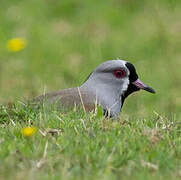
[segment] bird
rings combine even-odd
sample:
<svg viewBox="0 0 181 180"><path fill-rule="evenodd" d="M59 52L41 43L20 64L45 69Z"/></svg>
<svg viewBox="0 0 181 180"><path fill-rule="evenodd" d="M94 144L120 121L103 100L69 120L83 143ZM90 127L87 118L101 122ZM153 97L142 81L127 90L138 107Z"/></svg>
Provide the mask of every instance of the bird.
<svg viewBox="0 0 181 180"><path fill-rule="evenodd" d="M68 108L68 109L76 107L82 107L84 111L88 112L94 110L96 105L101 105L104 111L104 115L107 117L118 118L124 103L125 99L131 94L142 89L151 93L155 93L154 89L145 84L139 79L134 65L127 61L119 59L115 60L109 60L104 62L99 65L94 69L83 83L82 85L75 87L61 90L54 92L50 92L39 96L34 99L36 103L38 102L52 104L50 105L55 105L59 108Z"/></svg>

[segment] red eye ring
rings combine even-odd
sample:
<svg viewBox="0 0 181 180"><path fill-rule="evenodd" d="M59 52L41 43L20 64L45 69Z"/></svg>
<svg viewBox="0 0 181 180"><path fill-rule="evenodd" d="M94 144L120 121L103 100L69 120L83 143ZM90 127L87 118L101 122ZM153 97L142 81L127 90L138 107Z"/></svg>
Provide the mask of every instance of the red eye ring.
<svg viewBox="0 0 181 180"><path fill-rule="evenodd" d="M115 77L120 79L121 78L125 77L126 73L125 70L121 69L117 69L116 71L115 69L113 73Z"/></svg>

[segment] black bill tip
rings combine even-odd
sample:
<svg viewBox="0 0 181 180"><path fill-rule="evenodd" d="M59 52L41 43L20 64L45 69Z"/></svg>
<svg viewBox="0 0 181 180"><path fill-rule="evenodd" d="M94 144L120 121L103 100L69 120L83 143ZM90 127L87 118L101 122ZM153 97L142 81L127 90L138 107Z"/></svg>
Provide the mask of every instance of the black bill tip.
<svg viewBox="0 0 181 180"><path fill-rule="evenodd" d="M141 81L138 79L135 81L131 83L137 87L137 88L142 89L151 93L156 93L154 89L145 84Z"/></svg>
<svg viewBox="0 0 181 180"><path fill-rule="evenodd" d="M154 89L148 86L143 88L144 90L154 94L156 93Z"/></svg>

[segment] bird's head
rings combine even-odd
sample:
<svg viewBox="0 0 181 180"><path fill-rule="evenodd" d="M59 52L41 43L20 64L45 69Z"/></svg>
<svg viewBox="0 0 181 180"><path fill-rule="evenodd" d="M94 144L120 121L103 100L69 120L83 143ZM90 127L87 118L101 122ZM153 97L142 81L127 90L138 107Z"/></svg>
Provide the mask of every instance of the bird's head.
<svg viewBox="0 0 181 180"><path fill-rule="evenodd" d="M126 61L122 60L111 60L103 63L98 66L88 77L88 78L81 87L83 89L87 92L93 93L96 97L96 100L102 105L106 115L108 111L112 117L117 117L119 114L123 105L125 98L132 93L141 89L152 93L156 93L155 92L152 88L145 84L140 80L139 79L135 69L134 65Z"/></svg>
<svg viewBox="0 0 181 180"><path fill-rule="evenodd" d="M132 93L141 89L152 93L156 93L155 92L152 88L145 84L139 79L135 69L134 65L126 61L122 60L111 60L105 62L101 64L92 72L88 78L87 82L92 82L92 88L96 88L101 91L102 91L102 93L106 92L107 90L117 94L121 97L122 97L122 105L123 103L125 98Z"/></svg>

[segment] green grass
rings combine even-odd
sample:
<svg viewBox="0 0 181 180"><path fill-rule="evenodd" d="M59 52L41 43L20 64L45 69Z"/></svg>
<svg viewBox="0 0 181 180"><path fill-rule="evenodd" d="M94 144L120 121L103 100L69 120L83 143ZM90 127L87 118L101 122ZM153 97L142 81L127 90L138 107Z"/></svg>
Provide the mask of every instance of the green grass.
<svg viewBox="0 0 181 180"><path fill-rule="evenodd" d="M147 1L119 0L101 1L91 0L83 1L79 0L43 1L39 0L19 1L1 0L0 13L0 101L2 105L0 109L0 179L121 179L179 179L181 175L181 165L180 161L181 155L180 131L181 115L181 100L180 96L181 86L181 73L180 69L181 63L180 23L181 11L181 0L157 0ZM92 113L86 114L80 111L70 111L65 114L56 111L36 110L26 107L20 103L26 99L30 99L45 92L80 85L94 68L103 61L118 58L128 60L135 65L141 80L155 89L157 94L153 95L142 91L136 93L127 99L120 116L120 121L115 121L111 119L105 119L101 116ZM16 37L21 37L27 40L27 47L18 53L9 52L6 47L7 41ZM21 134L22 128L32 124L39 129L33 137L27 138ZM57 129L59 133L51 136L50 129ZM11 105L14 101L16 105Z"/></svg>
<svg viewBox="0 0 181 180"><path fill-rule="evenodd" d="M180 123L174 119L168 119L157 114L151 117L131 117L125 114L121 116L120 121L116 121L111 119L106 119L102 116L91 113L85 115L83 112L72 111L68 113L64 114L54 111L49 112L42 109L38 111L22 105L17 105L10 108L6 108L2 107L0 116L2 120L1 125L0 137L1 142L0 157L1 158L0 173L2 178L27 179L77 179L117 179L121 178L126 179L173 179L180 178L180 155L181 151L180 136ZM39 131L31 137L24 137L21 133L21 128L30 125L30 124L38 128ZM51 130L55 129L59 132L52 135Z"/></svg>

